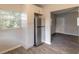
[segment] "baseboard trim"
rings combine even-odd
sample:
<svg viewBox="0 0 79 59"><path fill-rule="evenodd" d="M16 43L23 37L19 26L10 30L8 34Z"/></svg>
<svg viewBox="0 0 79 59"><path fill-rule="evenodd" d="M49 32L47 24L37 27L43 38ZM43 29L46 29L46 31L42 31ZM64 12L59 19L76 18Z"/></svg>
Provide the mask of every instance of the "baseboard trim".
<svg viewBox="0 0 79 59"><path fill-rule="evenodd" d="M23 45L18 45L14 47L1 52L0 53L1 54L2 54L15 49L21 47Z"/></svg>
<svg viewBox="0 0 79 59"><path fill-rule="evenodd" d="M78 35L66 33L57 33L57 32L53 34L50 35L54 36L56 34L62 34L67 35L78 36Z"/></svg>

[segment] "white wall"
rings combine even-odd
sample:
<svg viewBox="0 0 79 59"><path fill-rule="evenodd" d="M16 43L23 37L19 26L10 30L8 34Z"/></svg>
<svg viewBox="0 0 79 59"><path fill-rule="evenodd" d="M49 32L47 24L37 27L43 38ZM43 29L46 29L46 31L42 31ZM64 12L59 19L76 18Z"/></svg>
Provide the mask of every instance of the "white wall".
<svg viewBox="0 0 79 59"><path fill-rule="evenodd" d="M45 43L50 44L51 44L51 22L50 13L49 12L45 12L44 14L45 20Z"/></svg>
<svg viewBox="0 0 79 59"><path fill-rule="evenodd" d="M19 45L21 45L22 38L21 37L21 30L19 29L10 29L8 30L0 30L0 53L7 50L18 46Z"/></svg>

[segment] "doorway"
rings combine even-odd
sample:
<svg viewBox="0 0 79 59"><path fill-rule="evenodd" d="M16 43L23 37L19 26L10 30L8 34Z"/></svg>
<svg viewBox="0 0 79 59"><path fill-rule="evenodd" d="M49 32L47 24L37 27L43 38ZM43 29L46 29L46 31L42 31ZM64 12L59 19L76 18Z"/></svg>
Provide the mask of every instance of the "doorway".
<svg viewBox="0 0 79 59"><path fill-rule="evenodd" d="M74 7L74 8L65 9L65 10L56 11L51 13L51 17L52 21L51 26L51 44L53 47L55 49L60 52L65 53L78 53L79 47L79 31L78 30L79 26L77 24L77 20L79 16L78 7Z"/></svg>
<svg viewBox="0 0 79 59"><path fill-rule="evenodd" d="M63 10L52 12L51 15L52 22L51 23L51 36L52 36L57 33L62 34L70 35L75 36L79 36L78 33L78 31L77 20L79 16L78 15L79 11L78 13L78 7L73 7L75 8L71 8ZM52 38L51 37L51 39L52 39ZM74 39L73 38L73 40L74 40ZM77 40L78 42L78 39Z"/></svg>

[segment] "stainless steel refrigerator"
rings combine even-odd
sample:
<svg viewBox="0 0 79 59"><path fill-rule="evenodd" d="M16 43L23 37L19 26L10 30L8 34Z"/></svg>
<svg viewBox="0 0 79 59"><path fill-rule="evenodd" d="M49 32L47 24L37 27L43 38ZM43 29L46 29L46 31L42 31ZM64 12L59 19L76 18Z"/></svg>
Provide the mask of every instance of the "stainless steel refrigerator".
<svg viewBox="0 0 79 59"><path fill-rule="evenodd" d="M40 14L36 14L35 12L34 17L34 46L38 46L42 43L41 41L42 37L41 39L42 34L41 36L42 28L41 23L42 17L41 19L42 15Z"/></svg>

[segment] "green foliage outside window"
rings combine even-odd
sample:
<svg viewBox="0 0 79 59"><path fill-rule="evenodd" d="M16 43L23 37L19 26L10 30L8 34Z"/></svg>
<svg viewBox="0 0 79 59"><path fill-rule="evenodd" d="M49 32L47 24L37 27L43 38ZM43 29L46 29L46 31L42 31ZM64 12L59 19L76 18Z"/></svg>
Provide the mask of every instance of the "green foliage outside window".
<svg viewBox="0 0 79 59"><path fill-rule="evenodd" d="M22 15L18 12L10 11L0 10L0 29L4 29L13 28L19 28L21 24L20 23L20 18L21 20L20 15Z"/></svg>

